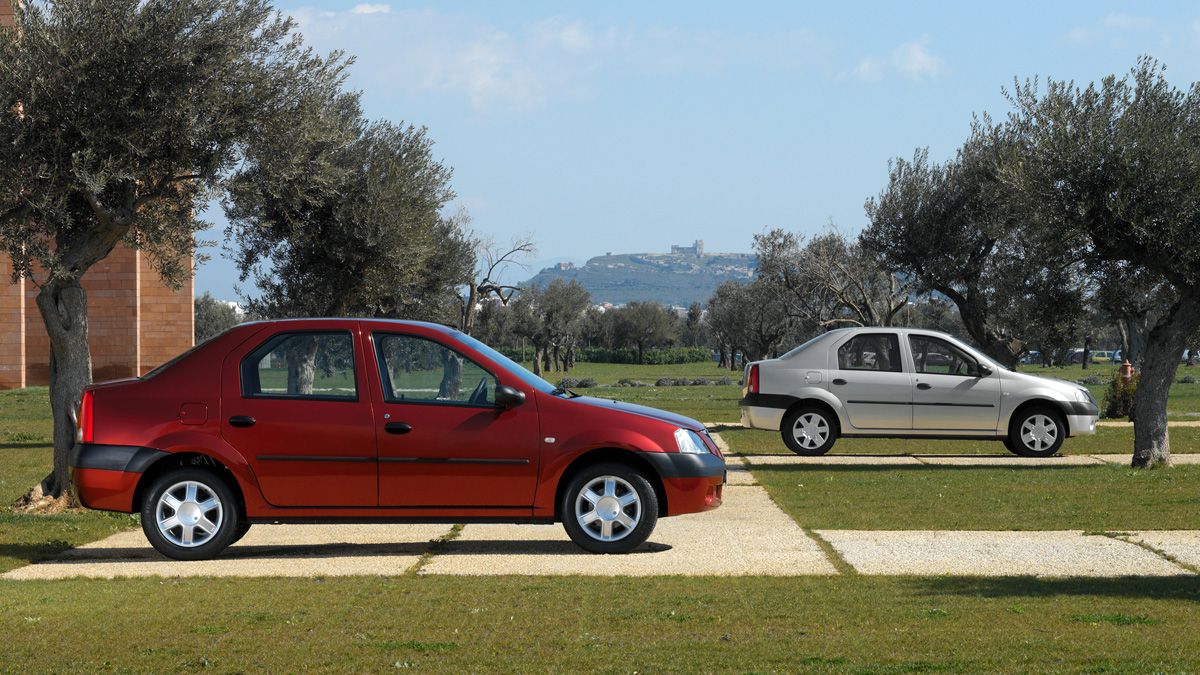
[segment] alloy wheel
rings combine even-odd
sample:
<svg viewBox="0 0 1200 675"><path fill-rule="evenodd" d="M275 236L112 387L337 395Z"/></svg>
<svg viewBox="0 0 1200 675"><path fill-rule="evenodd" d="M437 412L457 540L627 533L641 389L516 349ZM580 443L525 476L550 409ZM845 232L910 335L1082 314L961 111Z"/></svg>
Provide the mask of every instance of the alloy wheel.
<svg viewBox="0 0 1200 675"><path fill-rule="evenodd" d="M828 421L822 416L816 413L806 413L796 418L793 428L793 436L798 444L804 449L815 449L823 446L829 437L830 430Z"/></svg>
<svg viewBox="0 0 1200 675"><path fill-rule="evenodd" d="M596 477L583 486L575 500L575 511L577 522L586 533L595 540L606 542L620 541L634 531L642 517L642 503L637 491L630 483L619 477L610 475Z"/></svg>
<svg viewBox="0 0 1200 675"><path fill-rule="evenodd" d="M159 531L166 540L179 547L192 548L205 544L219 531L224 519L223 506L219 497L210 487L201 482L188 480L176 483L163 491L156 504L155 515Z"/></svg>
<svg viewBox="0 0 1200 675"><path fill-rule="evenodd" d="M1035 414L1027 418L1021 426L1020 437L1023 444L1030 450L1039 452L1047 450L1057 441L1059 432L1057 423L1047 415Z"/></svg>

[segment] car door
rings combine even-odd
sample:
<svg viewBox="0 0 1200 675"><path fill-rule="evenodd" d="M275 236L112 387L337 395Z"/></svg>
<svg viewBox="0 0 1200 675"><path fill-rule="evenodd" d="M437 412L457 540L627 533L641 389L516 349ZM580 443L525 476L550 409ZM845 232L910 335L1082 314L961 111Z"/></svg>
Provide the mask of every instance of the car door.
<svg viewBox="0 0 1200 675"><path fill-rule="evenodd" d="M377 471L374 421L369 397L362 384L365 363L355 322L345 322L320 330L291 331L284 329L253 340L227 357L224 367L221 431L226 441L240 452L252 466L267 502L277 506L303 507L375 506L377 502Z"/></svg>
<svg viewBox="0 0 1200 675"><path fill-rule="evenodd" d="M997 428L1001 390L999 377L994 373L984 374L977 359L951 343L933 336L910 334L907 338L914 366L913 381L913 426L914 430L937 431L947 430L992 432Z"/></svg>
<svg viewBox="0 0 1200 675"><path fill-rule="evenodd" d="M905 430L912 428L912 389L911 374L905 371L897 334L888 332L857 333L835 346L829 390L840 400L852 425L858 429L884 430L889 429Z"/></svg>
<svg viewBox="0 0 1200 675"><path fill-rule="evenodd" d="M374 332L372 339L380 397L376 420L380 469L379 496L380 506L440 508L531 508L536 488L540 442L536 401L530 400L509 410L495 405L495 389L500 381L495 374L436 337L398 332Z"/></svg>

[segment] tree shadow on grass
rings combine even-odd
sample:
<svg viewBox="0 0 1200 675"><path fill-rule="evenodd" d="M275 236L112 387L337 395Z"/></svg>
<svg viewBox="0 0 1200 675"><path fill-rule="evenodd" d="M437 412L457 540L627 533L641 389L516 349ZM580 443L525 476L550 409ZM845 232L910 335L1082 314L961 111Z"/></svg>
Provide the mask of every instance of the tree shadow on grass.
<svg viewBox="0 0 1200 675"><path fill-rule="evenodd" d="M987 598L1038 598L1064 596L1077 596L1181 600L1200 603L1200 577L1188 575L1181 570L1180 576L1166 577L1068 578L1004 577L929 577L912 579L908 582L916 591L929 595L954 595Z"/></svg>
<svg viewBox="0 0 1200 675"><path fill-rule="evenodd" d="M30 544L23 543L15 544L0 544L0 559L6 558L13 559L27 563L33 563L55 558L66 550L73 548L71 544L65 541L51 541L42 543Z"/></svg>
<svg viewBox="0 0 1200 675"><path fill-rule="evenodd" d="M51 443L43 441L41 442L8 442L0 443L0 450L7 449L51 449Z"/></svg>

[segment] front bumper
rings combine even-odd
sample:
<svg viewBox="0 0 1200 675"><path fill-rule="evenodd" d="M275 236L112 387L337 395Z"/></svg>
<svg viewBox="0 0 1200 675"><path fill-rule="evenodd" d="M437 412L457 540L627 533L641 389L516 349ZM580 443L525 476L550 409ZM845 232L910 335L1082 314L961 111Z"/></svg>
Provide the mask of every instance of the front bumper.
<svg viewBox="0 0 1200 675"><path fill-rule="evenodd" d="M1060 407L1067 422L1070 436L1087 435L1095 434L1099 415L1099 409L1097 405L1090 402L1072 401L1070 402L1058 402Z"/></svg>
<svg viewBox="0 0 1200 675"><path fill-rule="evenodd" d="M77 495L84 506L94 509L125 512L134 511L133 498L142 475L154 462L168 454L152 448L98 444L75 444L70 454L69 465Z"/></svg>
<svg viewBox="0 0 1200 675"><path fill-rule="evenodd" d="M699 512L713 509L721 506L726 473L726 464L722 458L712 453L697 454L645 452L639 454L654 467L661 479L666 499L668 516Z"/></svg>

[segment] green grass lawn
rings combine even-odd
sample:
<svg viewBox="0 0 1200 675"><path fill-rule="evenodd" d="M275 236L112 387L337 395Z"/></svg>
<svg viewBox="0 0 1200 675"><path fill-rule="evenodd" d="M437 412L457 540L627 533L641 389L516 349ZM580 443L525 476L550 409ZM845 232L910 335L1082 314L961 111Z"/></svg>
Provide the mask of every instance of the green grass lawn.
<svg viewBox="0 0 1200 675"><path fill-rule="evenodd" d="M925 529L980 530L1058 530L1117 531L1147 529L1200 529L1200 466L1181 466L1166 470L1134 470L1119 466L1055 467L838 466L754 466L754 478L767 489L774 501L803 526L818 529L920 530Z"/></svg>
<svg viewBox="0 0 1200 675"><path fill-rule="evenodd" d="M379 671L392 670L588 672L720 671L727 672L988 672L1001 671L1188 672L1200 667L1199 579L1090 580L871 578L480 578L402 577L303 579L148 579L113 581L0 582L0 631L6 636L0 670L113 671Z"/></svg>
<svg viewBox="0 0 1200 675"><path fill-rule="evenodd" d="M992 454L1011 455L1000 441L854 438L840 438L829 454L868 454L891 455L914 454ZM1069 455L1100 454L1132 454L1133 430L1127 427L1100 427L1095 435L1068 438L1063 445L1060 454ZM748 455L763 454L792 454L783 443L779 432L773 431L717 426L719 433L735 453ZM1176 427L1170 429L1171 452L1178 454L1200 453L1200 427Z"/></svg>

